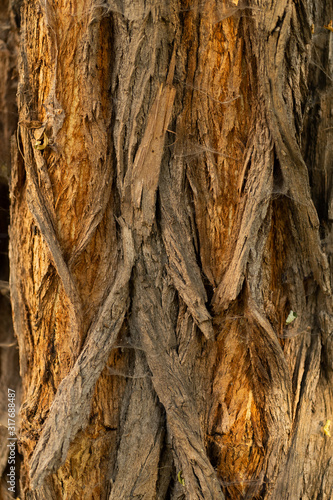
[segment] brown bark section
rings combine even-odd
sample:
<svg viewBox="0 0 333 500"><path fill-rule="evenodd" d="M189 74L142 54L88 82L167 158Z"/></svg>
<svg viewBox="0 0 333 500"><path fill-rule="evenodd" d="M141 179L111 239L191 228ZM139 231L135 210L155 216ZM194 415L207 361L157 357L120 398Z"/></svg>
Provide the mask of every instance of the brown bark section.
<svg viewBox="0 0 333 500"><path fill-rule="evenodd" d="M11 289L15 329L19 344L24 396L21 414L20 444L24 459L22 478L23 498L195 499L252 498L330 498L332 487L332 442L322 427L332 415L332 212L331 208L332 170L325 150L331 126L332 33L322 28L329 13L328 2L314 10L308 1L262 0L246 5L239 2L106 2L25 1L23 5L19 94L19 144L14 154L11 193ZM48 136L49 146L36 149L36 133ZM292 309L298 318L288 326L285 320ZM323 119L314 121L319 105Z"/></svg>
<svg viewBox="0 0 333 500"><path fill-rule="evenodd" d="M12 243L19 235L20 245L11 245L12 274L11 281L14 315L20 350L21 371L25 390L25 401L22 408L22 450L26 461L23 473L23 486L28 483L28 462L59 385L74 366L78 366L76 379L79 394L83 383L79 376L93 376L92 384L86 384L89 399L81 405L88 405L89 425L73 447L66 463L52 483L52 495L59 496L63 484L71 483L78 473L75 489L88 495L100 495L107 482L108 461L105 457L116 444L116 431L119 421L119 400L125 388L125 380L119 378L115 384L105 368L102 387L106 397L101 401L97 398L90 412L96 381L109 357L102 344L94 345L88 356L101 353L104 361L96 360L95 373L92 367L95 361L90 359L89 375L84 368L84 352L77 356L88 333L87 343L93 342L97 331L107 332L110 326L105 314L105 304L109 305L120 248L116 232L115 201L111 190L113 183L113 169L111 156L110 107L107 84L111 57L109 20L93 23L91 15L81 11L72 11L72 6L65 2L56 6L46 3L42 9L38 2L28 2L23 6L19 101L20 123L20 147L23 158L17 151L12 180ZM65 432L67 443L61 454L62 462L66 457L68 446L84 423L78 411L79 423L76 427L69 410L64 408L65 420L76 429L71 434L58 412L59 428ZM52 146L43 151L32 148L35 142L33 125L37 120L45 128ZM115 367L127 367L126 356L118 362L118 355L113 355ZM78 410L76 398L69 395L68 402L73 402ZM127 307L120 295L121 310ZM121 321L115 325L116 335L121 326ZM26 46L33 42L34 50Z"/></svg>

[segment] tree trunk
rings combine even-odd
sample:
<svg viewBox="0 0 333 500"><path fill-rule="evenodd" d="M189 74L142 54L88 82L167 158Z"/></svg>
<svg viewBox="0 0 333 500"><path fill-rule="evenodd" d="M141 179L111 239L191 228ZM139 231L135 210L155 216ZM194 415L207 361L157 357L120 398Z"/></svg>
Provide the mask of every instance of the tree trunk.
<svg viewBox="0 0 333 500"><path fill-rule="evenodd" d="M332 379L333 370L332 251L333 247L332 130L333 33L328 23L333 16L333 5L327 0L252 0L248 3L207 0L132 1L23 0L18 95L19 126L17 147L13 149L11 186L10 283L15 332L18 340L23 393L18 447L23 456L20 478L20 499L253 499L332 499L333 485L333 448L329 425L333 408Z"/></svg>

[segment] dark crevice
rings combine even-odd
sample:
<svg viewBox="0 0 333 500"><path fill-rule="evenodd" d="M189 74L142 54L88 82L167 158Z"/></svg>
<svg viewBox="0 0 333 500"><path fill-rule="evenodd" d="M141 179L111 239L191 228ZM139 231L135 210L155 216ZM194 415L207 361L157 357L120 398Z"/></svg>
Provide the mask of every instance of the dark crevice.
<svg viewBox="0 0 333 500"><path fill-rule="evenodd" d="M273 177L273 194L283 194L284 192L284 179L281 167L279 162L275 151L274 152L274 156Z"/></svg>

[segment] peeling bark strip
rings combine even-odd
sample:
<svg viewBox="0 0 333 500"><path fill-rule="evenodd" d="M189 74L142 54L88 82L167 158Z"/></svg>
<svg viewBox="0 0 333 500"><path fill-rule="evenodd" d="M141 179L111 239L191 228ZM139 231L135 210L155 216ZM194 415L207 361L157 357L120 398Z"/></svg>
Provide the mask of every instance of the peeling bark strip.
<svg viewBox="0 0 333 500"><path fill-rule="evenodd" d="M20 448L23 458L20 499L38 500L66 498L81 499L245 499L318 498L331 500L333 440L322 429L333 416L332 320L332 223L330 202L333 183L331 169L323 152L330 140L321 127L333 128L331 109L331 32L325 28L333 14L329 0L254 0L249 2L206 0L135 1L22 0L18 143L13 155L11 225L11 292L24 392L21 413ZM33 128L36 124L49 140L43 151L34 148ZM292 310L298 316L291 324L286 321Z"/></svg>
<svg viewBox="0 0 333 500"><path fill-rule="evenodd" d="M64 260L55 230L56 222L56 216L54 208L54 201L52 198L52 191L51 184L42 156L41 152L34 152L40 175L40 183L46 191L44 197L39 185L38 178L33 166L33 162L31 156L31 142L25 132L23 141L24 145L26 171L28 184L27 189L27 202L29 209L35 220L41 233L47 244L54 265L57 271L63 287L70 301L70 311L72 328L70 333L73 349L77 356L82 342L80 338L82 326L82 308L80 299L70 271Z"/></svg>
<svg viewBox="0 0 333 500"><path fill-rule="evenodd" d="M116 500L120 498L133 497L142 495L153 500L157 495L156 486L159 478L163 477L165 470L159 468L161 451L163 446L164 430L164 419L150 379L147 374L143 375L148 368L143 354L136 357L134 377L131 387L130 401L126 410L126 419L123 430L123 436L120 443L117 458L115 477L113 481L109 500ZM173 463L169 460L164 466L168 473Z"/></svg>
<svg viewBox="0 0 333 500"><path fill-rule="evenodd" d="M175 160L175 168L171 170L166 164L161 172L160 187L160 191L162 214L161 212L162 235L168 259L168 271L173 280L173 284L188 307L196 323L206 338L212 340L214 336L210 315L206 307L207 296L200 273L200 269L197 263L186 206L182 197L181 186L184 179L184 165L180 162Z"/></svg>
<svg viewBox="0 0 333 500"><path fill-rule="evenodd" d="M53 402L45 425L31 459L30 466L31 485L34 489L42 485L43 481L50 473L55 472L66 459L69 447L79 430L84 429L87 424L91 408L91 403L95 385L106 363L121 327L128 307L128 284L131 273L134 257L134 249L129 230L124 226L124 251L125 257L114 284L87 336L85 344L72 370L62 381L58 388L56 396Z"/></svg>
<svg viewBox="0 0 333 500"><path fill-rule="evenodd" d="M315 277L325 293L330 294L330 285L327 259L322 251L318 232L319 226L318 217L311 199L307 168L301 153L300 146L296 139L295 125L290 116L289 106L291 102L287 103L283 95L284 89L283 80L281 76L285 68L285 62L283 57L287 50L290 39L291 24L294 23L298 31L304 29L300 25L295 6L288 1L280 2L279 7L282 11L281 24L277 15L275 19L270 19L264 29L267 33L274 20L280 29L278 36L273 32L269 38L269 42L263 51L265 63L262 67L264 73L265 91L267 102L268 118L270 122L270 129L276 144L276 149L283 176L284 188L294 201L294 208L293 219L303 248L303 252L310 261ZM299 51L303 50L300 45Z"/></svg>
<svg viewBox="0 0 333 500"><path fill-rule="evenodd" d="M174 74L175 62L175 51L174 49L167 79L165 87L162 83L159 89L154 103L149 114L145 133L141 142L133 164L133 168L131 178L128 184L131 189L132 204L135 210L142 210L142 220L141 225L144 224L145 228L141 228L139 224L139 220L136 220L135 230L138 232L144 231L149 233L155 217L156 192L158 184L160 171L160 167L164 150L165 138L166 131L170 120L175 96L175 89L171 86ZM125 177L125 185L127 184Z"/></svg>
<svg viewBox="0 0 333 500"><path fill-rule="evenodd" d="M260 248L262 253L268 234L268 229L266 221L269 214L273 185L273 160L271 139L263 116L259 114L258 120L248 152L239 185L245 184L245 195L240 205L234 227L238 232L238 236L235 242L235 248L231 248L231 261L215 293L214 302L216 312L227 309L230 303L237 298L241 290L246 274L246 268L249 262L250 252L255 252ZM257 252L256 259L260 257Z"/></svg>
<svg viewBox="0 0 333 500"><path fill-rule="evenodd" d="M133 304L135 314L132 319L132 327L138 330L142 344L145 350L148 364L152 373L152 382L158 396L165 409L168 429L172 437L174 451L178 457L185 482L186 491L191 499L211 499L224 498L214 470L206 454L200 423L192 387L186 371L182 366L173 341L173 326L171 322L172 298L170 294L168 280L164 278L161 264L156 259L158 253L158 244L151 240L146 243L148 247L143 249L144 260L137 262L137 273L135 297ZM157 283L156 276L160 277Z"/></svg>

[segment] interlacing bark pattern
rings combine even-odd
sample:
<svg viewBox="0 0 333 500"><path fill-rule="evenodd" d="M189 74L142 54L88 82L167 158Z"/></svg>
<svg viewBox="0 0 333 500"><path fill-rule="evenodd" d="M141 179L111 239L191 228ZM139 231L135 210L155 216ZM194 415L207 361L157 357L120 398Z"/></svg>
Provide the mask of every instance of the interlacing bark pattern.
<svg viewBox="0 0 333 500"><path fill-rule="evenodd" d="M301 143L312 40L311 27L314 15L306 0L252 0L248 5L235 1L116 1L24 0L22 11L18 149L13 151L11 234L11 286L15 328L19 343L24 393L20 439L24 461L22 487L26 498L70 498L157 499L291 498L317 498L309 493L320 489L321 499L329 499L332 486L332 443L320 432L320 421L333 411L332 378L333 326L330 266L319 237L319 219L311 195L308 172ZM36 120L49 136L50 146L43 151L34 148L34 127ZM288 329L285 321L290 309L300 316ZM314 459L320 462L320 478L311 473Z"/></svg>

